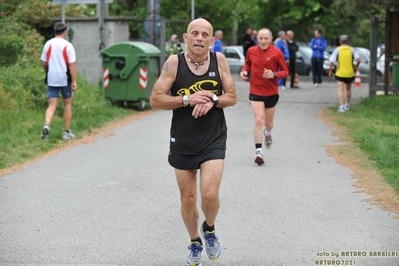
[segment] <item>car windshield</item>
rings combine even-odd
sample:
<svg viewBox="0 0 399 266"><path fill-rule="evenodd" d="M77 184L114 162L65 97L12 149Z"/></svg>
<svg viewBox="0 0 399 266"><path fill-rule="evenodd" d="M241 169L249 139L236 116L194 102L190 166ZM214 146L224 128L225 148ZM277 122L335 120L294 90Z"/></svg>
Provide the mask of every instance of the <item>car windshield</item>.
<svg viewBox="0 0 399 266"><path fill-rule="evenodd" d="M369 60L367 56L365 54L361 53L358 52L360 58L362 62L368 62Z"/></svg>
<svg viewBox="0 0 399 266"><path fill-rule="evenodd" d="M302 53L306 55L306 57L311 58L312 56L312 49L308 47L300 47L300 49L299 49Z"/></svg>
<svg viewBox="0 0 399 266"><path fill-rule="evenodd" d="M224 51L223 51L227 59L228 58L233 58L240 59L240 53L241 55L243 54L243 50L242 46L226 46L228 47L224 47Z"/></svg>
<svg viewBox="0 0 399 266"><path fill-rule="evenodd" d="M236 49L230 48L225 48L224 51L225 56L228 58L235 58L240 59L240 57Z"/></svg>

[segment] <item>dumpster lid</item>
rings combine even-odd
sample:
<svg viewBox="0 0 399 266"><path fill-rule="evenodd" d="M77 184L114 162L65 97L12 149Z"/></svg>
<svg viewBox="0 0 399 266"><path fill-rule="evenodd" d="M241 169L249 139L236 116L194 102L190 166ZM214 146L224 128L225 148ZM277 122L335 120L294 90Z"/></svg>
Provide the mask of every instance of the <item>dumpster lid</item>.
<svg viewBox="0 0 399 266"><path fill-rule="evenodd" d="M100 56L104 58L105 57L124 57L133 52L136 56L142 57L143 56L160 56L161 52L157 47L149 43L143 42L119 42L121 43L116 43L104 49L100 52Z"/></svg>
<svg viewBox="0 0 399 266"><path fill-rule="evenodd" d="M113 45L104 49L104 51L114 46L132 46L139 49L140 50L144 53L147 54L161 54L161 50L160 50L154 45L150 43L142 42L119 42L121 43L116 43Z"/></svg>
<svg viewBox="0 0 399 266"><path fill-rule="evenodd" d="M144 53L149 54L159 54L162 52L157 47L152 44L144 42L138 41L136 42L123 42L119 44L124 44L133 46L143 51Z"/></svg>

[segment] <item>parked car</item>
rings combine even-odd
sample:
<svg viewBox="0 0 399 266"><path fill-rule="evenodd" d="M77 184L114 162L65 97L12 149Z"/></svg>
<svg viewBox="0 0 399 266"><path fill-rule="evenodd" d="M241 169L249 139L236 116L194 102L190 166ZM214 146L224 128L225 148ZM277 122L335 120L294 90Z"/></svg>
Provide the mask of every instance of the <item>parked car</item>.
<svg viewBox="0 0 399 266"><path fill-rule="evenodd" d="M370 50L366 48L360 47L355 47L355 48L358 52L361 62L359 66L359 69L361 76L368 76L370 73ZM379 76L383 76L385 67L384 62L385 64L385 55L382 55L380 59L378 59L378 56L379 58L381 52L380 48L378 48L377 52L377 63L376 61L377 75Z"/></svg>
<svg viewBox="0 0 399 266"><path fill-rule="evenodd" d="M327 45L326 50L329 54L333 54L332 53L335 49L336 48L338 47L334 45Z"/></svg>
<svg viewBox="0 0 399 266"><path fill-rule="evenodd" d="M230 73L240 73L245 63L245 59L242 46L223 46L223 52L228 62L230 69ZM303 46L301 45L296 53L297 58L296 61L296 70L299 75L311 75L311 59L312 51L310 47ZM329 66L329 58L330 54L326 51L324 54L323 75L328 75L327 70L328 72Z"/></svg>
<svg viewBox="0 0 399 266"><path fill-rule="evenodd" d="M223 48L223 52L226 58L230 68L230 72L233 73L237 73L239 74L241 72L245 62L245 58L243 52L243 47L241 46L224 46Z"/></svg>
<svg viewBox="0 0 399 266"><path fill-rule="evenodd" d="M299 50L296 53L296 72L300 75L304 75L308 76L312 73L311 69L311 65L312 49L309 47L303 46L299 46ZM329 59L330 55L328 52L324 52L323 74L323 75L327 76L328 75L329 65Z"/></svg>
<svg viewBox="0 0 399 266"><path fill-rule="evenodd" d="M356 49L359 55L360 60L361 58L361 63L359 64L358 69L360 73L360 76L369 76L370 72L370 52L362 49L366 49L357 47L354 49ZM356 64L355 60L354 63L355 64Z"/></svg>

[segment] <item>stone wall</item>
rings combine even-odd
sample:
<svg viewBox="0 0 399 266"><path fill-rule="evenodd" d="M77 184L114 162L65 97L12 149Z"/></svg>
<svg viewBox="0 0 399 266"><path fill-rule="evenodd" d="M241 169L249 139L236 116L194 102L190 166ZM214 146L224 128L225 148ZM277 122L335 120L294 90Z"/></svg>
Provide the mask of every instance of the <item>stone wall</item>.
<svg viewBox="0 0 399 266"><path fill-rule="evenodd" d="M108 47L116 43L129 41L129 19L123 18L106 18L104 22L103 38L103 42L101 41L100 24L97 18L66 18L66 24L68 25L68 29L73 31L73 36L71 41L76 51L77 62L76 63L79 74L85 75L88 81L96 84L102 79L103 73L102 60L100 56L101 49Z"/></svg>

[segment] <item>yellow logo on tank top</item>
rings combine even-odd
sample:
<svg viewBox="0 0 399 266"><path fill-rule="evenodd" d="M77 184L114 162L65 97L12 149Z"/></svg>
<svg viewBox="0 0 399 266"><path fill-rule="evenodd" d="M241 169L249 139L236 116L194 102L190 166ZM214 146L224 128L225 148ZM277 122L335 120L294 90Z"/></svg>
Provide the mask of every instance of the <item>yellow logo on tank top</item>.
<svg viewBox="0 0 399 266"><path fill-rule="evenodd" d="M217 94L219 90L215 89L211 89L218 85L218 82L214 80L201 80L192 85L188 88L182 88L177 91L177 95L190 95L203 90L208 90L214 94ZM210 88L204 88L202 87L212 87Z"/></svg>

